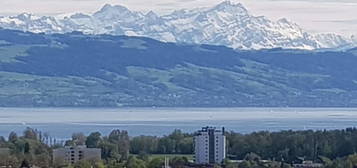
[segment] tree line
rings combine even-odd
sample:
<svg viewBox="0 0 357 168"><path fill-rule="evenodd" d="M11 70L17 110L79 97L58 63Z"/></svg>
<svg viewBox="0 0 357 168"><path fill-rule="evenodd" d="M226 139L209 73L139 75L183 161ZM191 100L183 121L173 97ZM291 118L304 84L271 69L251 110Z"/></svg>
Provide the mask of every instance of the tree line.
<svg viewBox="0 0 357 168"><path fill-rule="evenodd" d="M0 148L6 148L10 149L10 154L5 156L0 156L0 165L12 165L14 168L26 163L43 167L52 167L52 153L53 149L74 145L85 145L90 148L100 148L102 151L102 162L98 163L78 163L78 167L86 167L86 165L91 165L95 167L133 167L134 164L137 167L150 168L161 167L164 161L162 157L149 157L155 154L177 155L171 158L171 162L174 166L190 164L190 158L184 156L194 154L194 134L190 133L185 133L180 130L174 130L171 134L163 136L140 136L130 137L128 132L124 130L114 130L107 135L103 135L99 132L94 132L87 135L80 133L73 134L71 139L63 143L54 143L48 144L48 135L44 135L33 129L27 128L20 136L13 132L9 134L8 138L0 137ZM324 130L314 131L310 130L302 131L288 131L272 132L264 131L247 134L242 134L234 132L226 132L228 158L225 162L225 167L259 167L291 167L291 165L302 160L310 160L315 162L322 163L327 167L346 168L357 166L357 133L357 128L348 128L341 130ZM241 160L238 162L233 162L229 160Z"/></svg>

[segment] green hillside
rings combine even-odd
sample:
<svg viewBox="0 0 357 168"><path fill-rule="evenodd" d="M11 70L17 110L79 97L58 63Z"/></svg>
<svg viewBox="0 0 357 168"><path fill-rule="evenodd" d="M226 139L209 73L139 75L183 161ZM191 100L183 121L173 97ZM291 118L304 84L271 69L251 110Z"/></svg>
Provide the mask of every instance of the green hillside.
<svg viewBox="0 0 357 168"><path fill-rule="evenodd" d="M357 107L357 61L356 50L341 52L284 50L280 49L253 51L237 51L221 46L197 45L189 45L169 43L164 43L147 38L119 36L91 36L78 33L59 35L36 34L0 29L0 106L21 107L123 107L224 107L245 107L249 106L264 107L270 106L283 107L291 106L304 107Z"/></svg>

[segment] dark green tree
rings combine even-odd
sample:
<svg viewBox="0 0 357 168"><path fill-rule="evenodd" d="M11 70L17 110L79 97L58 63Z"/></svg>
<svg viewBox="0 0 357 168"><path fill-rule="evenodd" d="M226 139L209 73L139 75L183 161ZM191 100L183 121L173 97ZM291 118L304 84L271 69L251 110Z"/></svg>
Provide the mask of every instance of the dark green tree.
<svg viewBox="0 0 357 168"><path fill-rule="evenodd" d="M15 132L11 132L9 135L9 136L8 140L13 143L16 141L17 141L18 137L16 133Z"/></svg>
<svg viewBox="0 0 357 168"><path fill-rule="evenodd" d="M96 148L100 145L99 144L101 141L102 140L101 135L99 132L93 132L95 133L91 133L86 139L85 145L86 144L88 148Z"/></svg>

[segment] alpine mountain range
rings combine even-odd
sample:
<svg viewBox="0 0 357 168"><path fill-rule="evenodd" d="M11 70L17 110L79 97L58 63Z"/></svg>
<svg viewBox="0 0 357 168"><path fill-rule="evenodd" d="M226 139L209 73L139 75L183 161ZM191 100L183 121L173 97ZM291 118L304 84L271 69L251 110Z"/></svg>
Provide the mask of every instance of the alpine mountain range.
<svg viewBox="0 0 357 168"><path fill-rule="evenodd" d="M113 6L107 4L98 11L92 14L86 14L80 13L57 16L36 16L32 14L25 13L15 16L0 16L0 27L7 29L11 29L31 32L36 33L44 33L48 34L57 33L67 33L76 31L94 35L103 34L116 35L139 36L152 38L164 42L169 42L195 44L200 44L221 45L237 49L252 49L275 48L302 49L310 50L327 48L332 49L351 48L357 44L357 36L346 37L336 34L331 33L327 34L312 34L305 31L298 25L284 18L276 21L273 21L263 16L253 16L249 12L242 4L228 1L225 1L211 8L199 8L191 10L178 10L166 15L161 16L151 11L147 13L132 11L125 7L117 5Z"/></svg>
<svg viewBox="0 0 357 168"><path fill-rule="evenodd" d="M167 15L160 16L152 12L145 13L131 11L123 6L106 5L99 11L91 15L81 13L58 16L37 16L30 14L21 14L17 16L0 16L0 107L357 107L357 55L356 40L353 36L348 38L335 34L313 34L306 32L296 24L284 19L272 21L264 17L254 17L240 4L226 1L211 8L188 10L179 10Z"/></svg>

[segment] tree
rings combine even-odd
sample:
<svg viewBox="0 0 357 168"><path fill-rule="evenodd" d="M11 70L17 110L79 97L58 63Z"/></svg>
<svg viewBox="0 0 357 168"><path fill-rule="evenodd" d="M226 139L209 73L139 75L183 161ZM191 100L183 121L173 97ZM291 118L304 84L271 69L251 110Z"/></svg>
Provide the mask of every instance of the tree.
<svg viewBox="0 0 357 168"><path fill-rule="evenodd" d="M354 155L349 155L346 160L347 164L348 164L348 168L353 168L357 167L357 154L352 154Z"/></svg>
<svg viewBox="0 0 357 168"><path fill-rule="evenodd" d="M74 168L92 168L93 167L91 163L88 161L82 161L84 160L80 161L74 164Z"/></svg>
<svg viewBox="0 0 357 168"><path fill-rule="evenodd" d="M104 138L104 139L101 143L100 141L99 147L101 148L102 152L102 158L106 160L116 160L114 161L119 162L121 160L121 156L118 151L117 146L116 144L111 143L106 139L108 138Z"/></svg>
<svg viewBox="0 0 357 168"><path fill-rule="evenodd" d="M98 147L101 140L102 140L101 138L101 134L98 132L93 132L95 133L91 133L87 138L85 144L86 144L88 148L96 148Z"/></svg>
<svg viewBox="0 0 357 168"><path fill-rule="evenodd" d="M49 154L50 153L42 153L37 155L36 154L34 161L34 165L38 166L43 168L50 167L51 162L51 158Z"/></svg>
<svg viewBox="0 0 357 168"><path fill-rule="evenodd" d="M6 144L6 141L4 137L2 136L0 136L0 147Z"/></svg>
<svg viewBox="0 0 357 168"><path fill-rule="evenodd" d="M190 137L186 137L181 140L178 145L179 149L178 150L180 154L192 154L194 152L193 145L194 147L193 142L193 138L191 135Z"/></svg>
<svg viewBox="0 0 357 168"><path fill-rule="evenodd" d="M141 160L136 158L137 157L131 156L130 156L127 161L125 165L125 166L129 168L129 167L132 168L130 167L135 168L146 168L145 162Z"/></svg>
<svg viewBox="0 0 357 168"><path fill-rule="evenodd" d="M129 136L127 131L113 130L110 134L108 138L110 142L116 145L117 145L117 150L123 159L127 159L129 155L130 143Z"/></svg>
<svg viewBox="0 0 357 168"><path fill-rule="evenodd" d="M175 149L175 145L176 147L174 140L173 140L168 137L164 137L160 139L158 143L158 152L164 154L174 154L175 152L174 153Z"/></svg>
<svg viewBox="0 0 357 168"><path fill-rule="evenodd" d="M148 168L162 168L163 164L164 166L164 162L163 158L159 157L157 158L155 158L150 161L148 165Z"/></svg>
<svg viewBox="0 0 357 168"><path fill-rule="evenodd" d="M133 137L130 142L130 152L134 154L139 154L143 152L149 154L157 153L158 147L158 140L159 138L152 136L139 136L137 137Z"/></svg>
<svg viewBox="0 0 357 168"><path fill-rule="evenodd" d="M24 138L29 139L37 140L37 132L33 129L28 127L27 129L26 127L26 129L23 134L24 134Z"/></svg>
<svg viewBox="0 0 357 168"><path fill-rule="evenodd" d="M72 141L74 145L85 145L86 140L86 136L82 133L73 133L72 136Z"/></svg>
<svg viewBox="0 0 357 168"><path fill-rule="evenodd" d="M149 155L145 152L140 152L138 155L138 159L140 159L144 161L149 161Z"/></svg>
<svg viewBox="0 0 357 168"><path fill-rule="evenodd" d="M250 162L251 161L245 161L247 160L244 161L238 164L240 165L237 167L242 168L251 168L252 166Z"/></svg>
<svg viewBox="0 0 357 168"><path fill-rule="evenodd" d="M31 167L30 163L26 160L23 160L21 164L20 168L31 168Z"/></svg>
<svg viewBox="0 0 357 168"><path fill-rule="evenodd" d="M249 153L245 156L244 160L251 161L259 162L261 159L262 158L258 155L254 153Z"/></svg>
<svg viewBox="0 0 357 168"><path fill-rule="evenodd" d="M27 141L24 146L24 152L25 154L29 154L30 152L30 145Z"/></svg>
<svg viewBox="0 0 357 168"><path fill-rule="evenodd" d="M16 141L17 141L18 137L16 133L15 132L11 132L9 135L9 136L8 140L13 143Z"/></svg>
<svg viewBox="0 0 357 168"><path fill-rule="evenodd" d="M106 168L105 164L101 161L97 162L96 162L94 166L94 168Z"/></svg>
<svg viewBox="0 0 357 168"><path fill-rule="evenodd" d="M13 155L4 154L0 154L0 167L18 167L20 163L18 159L19 158Z"/></svg>
<svg viewBox="0 0 357 168"><path fill-rule="evenodd" d="M185 157L173 157L170 162L171 166L174 168L184 168L188 163L188 159Z"/></svg>

